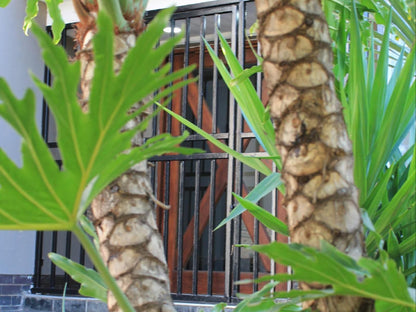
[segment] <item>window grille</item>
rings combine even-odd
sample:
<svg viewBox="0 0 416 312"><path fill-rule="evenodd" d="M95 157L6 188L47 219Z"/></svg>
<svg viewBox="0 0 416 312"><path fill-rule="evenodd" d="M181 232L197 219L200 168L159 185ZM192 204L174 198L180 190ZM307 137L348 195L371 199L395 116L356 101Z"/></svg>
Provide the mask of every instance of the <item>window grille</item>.
<svg viewBox="0 0 416 312"><path fill-rule="evenodd" d="M274 263L265 257L233 246L240 243L258 244L276 240L284 241L284 237L271 233L246 212L216 231L212 231L218 224L236 205L232 192L245 196L264 177L258 172L254 171L212 145L200 136L192 132L183 146L203 148L207 153L192 155L165 155L151 159L151 177L154 191L159 200L171 206L170 211L156 208L158 225L163 236L170 274L172 295L175 300L220 301L236 302L236 292L252 292L258 289L256 284L236 285L234 281L250 278L256 278L266 273L285 272L285 268ZM216 27L222 32L243 66L248 67L257 64L257 60L247 41L246 33L256 19L255 1L235 1L215 1L178 8L171 20L171 28L180 27L184 30L184 38L167 59L175 70L196 63L196 68L192 75L200 77L198 81L176 91L168 107L190 120L232 148L249 155L265 155L244 121L237 105L210 59L201 37L205 37L218 55L221 55ZM91 268L91 262L70 232L37 232L36 257L33 292L50 293L61 293L66 282L68 294L76 294L79 286L48 260L47 253L51 251L60 253ZM186 128L163 112L151 123L145 137L150 137L166 131L179 136ZM43 136L59 162L54 124L45 102L43 120ZM280 208L277 191L260 200L260 205L284 220L286 211ZM62 44L71 52L74 29L69 24L63 34ZM259 95L266 101L263 90L262 77L259 73L251 78ZM146 12L146 19L150 21L157 12ZM50 83L52 78L46 68L45 82ZM251 36L253 46L259 51L255 36ZM163 40L172 34L166 34Z"/></svg>

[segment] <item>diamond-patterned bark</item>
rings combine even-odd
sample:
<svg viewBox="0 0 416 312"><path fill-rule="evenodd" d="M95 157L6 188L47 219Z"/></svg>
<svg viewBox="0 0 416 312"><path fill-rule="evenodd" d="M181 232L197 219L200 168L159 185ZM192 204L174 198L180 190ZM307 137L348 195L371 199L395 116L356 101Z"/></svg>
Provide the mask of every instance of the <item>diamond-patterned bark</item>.
<svg viewBox="0 0 416 312"><path fill-rule="evenodd" d="M175 311L170 295L170 290L167 264L165 258L162 240L155 222L154 206L150 199L151 189L149 181L146 161L136 165L117 179L95 198L92 204L92 215L100 243L100 251L105 263L136 311L145 312L168 312ZM78 54L81 61L82 78L81 83L81 97L80 102L84 111L88 111L88 102L93 74L95 65L92 50L92 40L95 30L89 30L85 35ZM116 74L120 69L129 49L134 46L137 37L132 33L115 35L114 50L114 67ZM108 298L108 307L111 312L122 311L110 291ZM124 130L132 129L137 126L146 115L145 112L126 125ZM132 147L143 144L142 133L137 133L132 141ZM132 108L132 112L139 108L144 103L136 103Z"/></svg>
<svg viewBox="0 0 416 312"><path fill-rule="evenodd" d="M283 160L282 176L286 184L287 191L285 205L288 211L288 220L292 241L319 248L321 239L324 239L352 257L357 259L365 253L363 238L361 217L358 202L358 192L353 181L353 159L351 143L348 137L342 113L342 107L335 94L332 70L332 55L329 32L319 0L296 0L288 1L256 0L259 23L259 38L264 59L263 68L268 91L271 115L274 120L278 148ZM343 297L335 297L308 302L304 305L320 311L366 311L361 298ZM304 289L321 288L326 286L302 284Z"/></svg>

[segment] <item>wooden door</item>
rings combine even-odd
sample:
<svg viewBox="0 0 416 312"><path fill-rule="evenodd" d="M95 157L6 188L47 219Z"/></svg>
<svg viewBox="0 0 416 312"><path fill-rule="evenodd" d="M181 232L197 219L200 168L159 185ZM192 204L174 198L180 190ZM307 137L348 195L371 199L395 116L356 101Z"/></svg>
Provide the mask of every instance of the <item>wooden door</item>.
<svg viewBox="0 0 416 312"><path fill-rule="evenodd" d="M226 270L226 257L235 257L232 250L226 250L226 232L224 227L212 233L212 229L226 216L227 206L227 196L230 191L229 184L234 182L229 179L242 179L240 193L244 196L252 189L254 179L257 184L261 178L258 173L248 173L248 168L237 170L230 163L230 158L219 148L192 133L185 145L205 149L207 153L186 158L170 157L165 161L161 160L156 163L157 196L172 207L168 212L159 213L158 221L165 238L165 245L170 273L171 287L172 292L177 294L212 295L224 295L227 280L236 280L254 278L253 271L258 276L267 273L279 271L284 273L285 267L275 266L266 256L240 253L238 261L239 270ZM177 51L173 58L173 66L175 70L184 67L184 58L191 64L198 64L193 75L200 74L200 80L192 83L182 90L176 91L172 99L170 108L175 112L184 116L207 132L212 133L225 144L230 144L230 131L235 128L234 120L239 112L234 108L230 108L231 102L227 87L214 70L212 62L206 52L202 53L199 49L191 49L186 59L183 51ZM273 240L285 240L285 237L273 236L246 211L241 216L237 237L245 242L266 244ZM159 132L169 131L174 135L180 135L184 129L180 123L163 113L159 120ZM248 135L243 135L241 140L242 152L261 152L258 146L253 149L254 139ZM285 212L278 204L278 195L274 193L274 199L270 199L276 206L274 210L281 219L287 218ZM247 47L245 53L245 63L250 64L256 61L251 49ZM257 288L251 284L239 286L238 292L251 292ZM245 183L244 173L255 175L251 183ZM250 133L248 126L244 123L240 132L244 134ZM230 245L238 243L234 238ZM230 176L230 167L234 172ZM232 275L227 279L225 274Z"/></svg>

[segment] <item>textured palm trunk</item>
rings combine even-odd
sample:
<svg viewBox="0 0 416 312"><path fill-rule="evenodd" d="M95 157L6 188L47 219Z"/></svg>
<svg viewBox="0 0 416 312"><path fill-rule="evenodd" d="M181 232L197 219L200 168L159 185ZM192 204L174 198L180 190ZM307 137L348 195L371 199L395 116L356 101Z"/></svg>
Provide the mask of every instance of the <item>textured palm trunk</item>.
<svg viewBox="0 0 416 312"><path fill-rule="evenodd" d="M269 98L269 105L276 132L276 143L283 160L282 176L286 185L285 205L288 211L288 221L292 242L299 243L319 248L321 239L329 242L345 253L356 259L364 255L365 251L360 210L358 203L358 192L354 183L352 146L348 136L342 113L342 107L335 94L332 70L332 60L331 41L325 17L322 11L320 0L290 0L286 1L256 0L257 12L259 23L259 36L264 60L263 67ZM336 311L366 311L368 302L356 297L330 297L305 303L314 310L331 312ZM300 286L305 289L324 288L324 285L304 284Z"/></svg>
<svg viewBox="0 0 416 312"><path fill-rule="evenodd" d="M152 192L149 181L146 161L136 165L117 179L102 192L92 203L92 213L100 244L100 253L110 272L137 312L138 311L166 312L175 311L170 295L168 270L164 252L162 239L159 233L155 220L154 206L150 199ZM94 56L92 52L92 39L96 30L92 29L86 32L81 38L79 55L82 73L81 84L81 97L80 102L84 110L88 110L88 102L94 67ZM119 71L128 51L135 43L137 36L133 33L116 34L114 62L115 72ZM112 312L121 310L111 292L108 293L108 308ZM124 130L131 129L138 125L145 115L141 115L129 123ZM137 133L132 142L133 147L142 144L143 138L142 133ZM133 106L132 111L136 110L142 103L138 103Z"/></svg>

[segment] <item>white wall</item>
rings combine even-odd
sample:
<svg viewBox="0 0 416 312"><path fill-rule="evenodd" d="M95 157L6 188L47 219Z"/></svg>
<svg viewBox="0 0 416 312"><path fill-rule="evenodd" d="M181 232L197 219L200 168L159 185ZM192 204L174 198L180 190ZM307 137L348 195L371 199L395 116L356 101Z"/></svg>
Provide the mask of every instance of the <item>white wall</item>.
<svg viewBox="0 0 416 312"><path fill-rule="evenodd" d="M20 98L21 98L28 87L34 89L34 83L30 80L29 71L43 79L44 66L41 58L39 49L33 35L25 36L22 30L22 26L25 14L25 7L26 1L18 0L14 0L5 8L0 8L0 76L6 79L13 92ZM0 231L0 274L33 274L34 270L35 238L35 232L9 231ZM12 160L19 164L21 163L20 154L20 137L4 121L0 119L0 146L9 156ZM39 92L36 92L37 102L37 113L36 118L40 128L41 118L42 98ZM38 22L44 26L46 22L46 16L43 4L41 4Z"/></svg>
<svg viewBox="0 0 416 312"><path fill-rule="evenodd" d="M148 4L146 9L149 11L159 9L166 8L173 5L180 6L212 1L214 0L148 0ZM63 19L64 19L65 23L71 23L79 21L77 16L73 8L72 4L72 0L64 0L60 5L61 10ZM47 25L50 25L52 21L48 15L47 21Z"/></svg>

